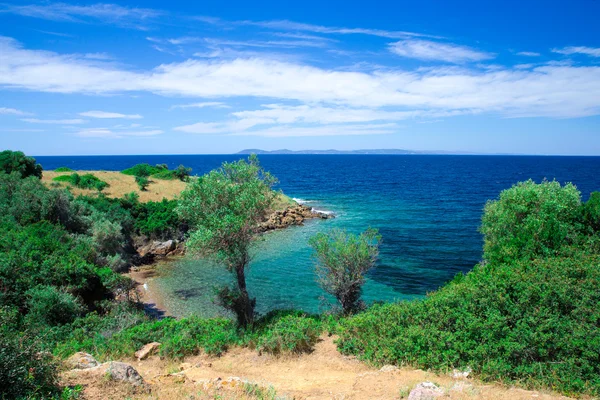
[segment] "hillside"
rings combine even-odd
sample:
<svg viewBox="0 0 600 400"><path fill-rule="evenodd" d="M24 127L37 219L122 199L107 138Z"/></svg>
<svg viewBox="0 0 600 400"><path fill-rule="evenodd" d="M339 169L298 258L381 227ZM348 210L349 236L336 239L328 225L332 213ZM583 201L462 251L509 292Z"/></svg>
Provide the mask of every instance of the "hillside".
<svg viewBox="0 0 600 400"><path fill-rule="evenodd" d="M109 184L109 186L102 191L107 197L116 198L123 197L126 193L135 192L139 195L140 202L156 201L160 201L164 198L173 199L185 188L186 183L176 179L168 180L156 179L152 178L151 182L146 191L141 191L135 181L135 177L130 175L126 175L120 172L114 171L73 171L81 174L86 174L90 173ZM48 187L54 187L57 185L64 187L71 186L67 183L53 181L54 177L72 174L72 172L43 171L42 182ZM83 194L88 195L97 193L97 190L83 189L71 187L71 192L75 195Z"/></svg>

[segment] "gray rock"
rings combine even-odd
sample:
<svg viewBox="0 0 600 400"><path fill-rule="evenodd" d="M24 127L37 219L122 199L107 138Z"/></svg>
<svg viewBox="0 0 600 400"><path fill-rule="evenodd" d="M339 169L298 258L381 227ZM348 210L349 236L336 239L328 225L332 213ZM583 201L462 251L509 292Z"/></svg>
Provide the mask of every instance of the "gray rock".
<svg viewBox="0 0 600 400"><path fill-rule="evenodd" d="M135 386L141 386L145 385L144 380L134 367L129 364L121 362L113 362L108 363L107 373L113 380L118 381L122 381L127 382Z"/></svg>
<svg viewBox="0 0 600 400"><path fill-rule="evenodd" d="M75 369L87 369L95 367L99 365L98 361L91 355L87 353L83 352L77 352L68 358L65 362L68 368Z"/></svg>
<svg viewBox="0 0 600 400"><path fill-rule="evenodd" d="M431 382L422 382L417 385L409 394L408 400L433 400L439 397L443 396L444 393L441 389Z"/></svg>

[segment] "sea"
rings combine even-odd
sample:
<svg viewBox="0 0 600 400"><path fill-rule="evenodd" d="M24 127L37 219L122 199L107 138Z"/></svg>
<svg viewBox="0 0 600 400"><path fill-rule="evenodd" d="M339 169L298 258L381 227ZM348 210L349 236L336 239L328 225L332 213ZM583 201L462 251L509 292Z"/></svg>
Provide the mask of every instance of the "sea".
<svg viewBox="0 0 600 400"><path fill-rule="evenodd" d="M262 314L275 309L294 308L316 313L330 310L335 303L318 285L314 273L315 257L307 241L312 235L338 228L358 233L370 227L378 229L383 238L378 262L368 275L362 298L366 303L400 301L421 298L450 281L456 274L469 272L481 259L483 241L478 229L486 202L498 198L500 192L521 181L531 179L537 182L552 180L577 185L585 202L592 191L600 191L600 157L516 156L438 155L263 155L259 157L262 165L279 179L277 188L298 201L320 211L333 213L336 218L325 220L310 220L305 225L267 233L256 243L247 277L249 291L257 300L257 311ZM184 258L161 266L151 286L159 291L167 309L176 316L200 315L206 317L222 315L223 311L213 302L216 288L232 279L223 268L203 259ZM246 157L241 155L137 155L133 156L73 156L35 157L46 170L63 166L84 170L122 170L138 163L167 164L172 169L181 164L192 167L194 174L203 174L225 162Z"/></svg>

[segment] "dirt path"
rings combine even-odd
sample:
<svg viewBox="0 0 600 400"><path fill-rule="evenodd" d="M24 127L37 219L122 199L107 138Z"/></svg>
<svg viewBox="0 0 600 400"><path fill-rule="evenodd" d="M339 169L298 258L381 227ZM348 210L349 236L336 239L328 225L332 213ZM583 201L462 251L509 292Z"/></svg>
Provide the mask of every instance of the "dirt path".
<svg viewBox="0 0 600 400"><path fill-rule="evenodd" d="M332 337L323 337L313 353L297 357L281 358L263 355L248 349L233 349L221 357L198 356L186 359L184 363L161 360L155 356L141 362L129 360L150 385L150 393L132 392L129 388L79 374L76 379L65 377L65 381L71 384L85 384L85 399L118 399L128 397L142 399L313 399L359 400L364 399L396 399L407 398L410 391L419 382L432 381L444 391L443 399L478 399L535 400L568 399L556 394L505 387L491 384L487 385L472 379L454 379L450 376L438 375L419 370L390 368L382 370L372 368L352 358L338 354ZM237 383L227 379L236 377L256 385ZM225 381L224 387L217 390L217 377Z"/></svg>

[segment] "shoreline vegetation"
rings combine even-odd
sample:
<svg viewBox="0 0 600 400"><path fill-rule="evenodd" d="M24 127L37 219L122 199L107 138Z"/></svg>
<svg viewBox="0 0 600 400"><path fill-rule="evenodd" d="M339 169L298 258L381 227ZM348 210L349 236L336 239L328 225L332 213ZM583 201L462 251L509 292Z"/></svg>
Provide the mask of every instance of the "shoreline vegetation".
<svg viewBox="0 0 600 400"><path fill-rule="evenodd" d="M304 357L319 348L319 343L329 343L337 356L351 356L389 372L408 367L503 384L585 398L600 395L600 195L594 192L586 203L572 184L525 181L514 185L486 204L480 229L484 237L483 262L422 299L366 306L359 300L365 273L376 264L381 235L373 229L357 235L339 230L312 238L320 285L339 301L339 308L317 316L293 310L274 310L263 316L254 312L255 300L244 285L249 249L262 232L304 222L304 218L327 218L271 190L276 179L261 168L256 155L224 166L201 177L193 177L185 166L170 171L166 166L139 164L124 172L43 171L34 159L19 152L0 152L0 223L4 238L0 246L0 398L41 398L72 399L90 394L90 390L108 391L106 379L127 387L131 397L142 397L169 384L201 383L209 396L219 396L218 390L241 390L245 398L277 398L273 391L239 379L230 382L195 380L189 366L165 373L164 378L140 376L133 366L116 360L141 360L154 353L157 359L184 364L204 355L214 361L240 348L274 357ZM134 266L146 265L171 254L181 255L184 240L188 256L209 257L232 274L231 284L219 290L219 303L237 318L158 318L161 306L157 300L155 316L142 310L133 280L124 274ZM429 382L401 389L397 397L404 398L414 391L430 395L469 398L471 389L445 389ZM144 269L132 272L146 277L153 272Z"/></svg>

